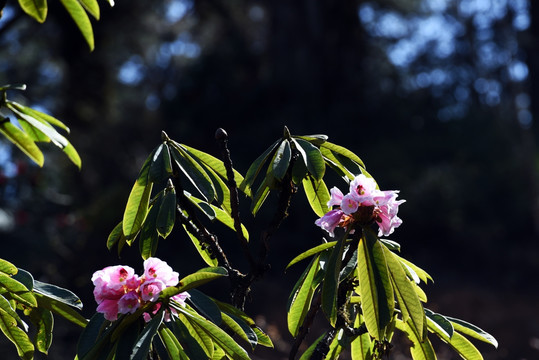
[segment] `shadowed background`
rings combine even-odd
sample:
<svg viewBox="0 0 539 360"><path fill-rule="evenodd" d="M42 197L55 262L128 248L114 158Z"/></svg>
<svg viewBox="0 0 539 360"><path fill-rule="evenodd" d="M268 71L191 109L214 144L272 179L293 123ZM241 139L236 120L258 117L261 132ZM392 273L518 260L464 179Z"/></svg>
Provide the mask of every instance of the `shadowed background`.
<svg viewBox="0 0 539 360"><path fill-rule="evenodd" d="M227 129L234 166L244 174L251 162L282 134L284 124L295 134L323 133L360 156L382 189L401 189L400 197L407 200L399 212L404 223L390 238L401 243L403 255L428 271L436 282L426 287L430 309L471 321L494 335L501 345L497 351L479 344L487 359L533 359L539 356L539 324L537 278L539 273L537 152L536 148L539 74L539 5L527 0L445 0L321 1L121 0L111 9L103 1L101 21L94 23L96 50L91 53L66 12L55 2L50 3L49 19L41 26L22 14L14 1L8 1L0 21L0 84L27 83L28 91L9 95L58 117L71 127L70 139L81 155L84 166L79 173L57 149L48 150L44 169L37 168L7 142L0 142L0 228L3 248L0 256L32 272L39 279L72 289L84 300L86 317L95 310L90 279L92 272L108 265L122 263L141 269L137 248L125 250L121 258L104 247L108 234L121 219L131 186L144 159L159 142L161 129L176 141L219 155L213 132L219 127ZM269 259L273 269L253 288L253 298L246 308L272 334L277 349L271 353L256 350L255 358L285 359L292 339L286 330L285 301L302 266L283 274L284 267L296 254L318 243L321 233L313 224L315 217L300 196L295 197L290 217L273 239ZM184 233L176 230L161 244L157 255L183 274L202 266ZM58 319L50 359L72 359L80 330ZM223 230L220 241L240 269L247 269L232 233ZM270 212L263 212L253 220L248 213L248 200L243 198L242 217L254 227L254 240L269 221ZM458 358L439 344L439 359ZM214 292L226 300L227 284L224 280ZM328 178L328 186L346 187L338 178ZM10 344L5 344L7 353L17 356ZM407 356L396 349L391 358Z"/></svg>

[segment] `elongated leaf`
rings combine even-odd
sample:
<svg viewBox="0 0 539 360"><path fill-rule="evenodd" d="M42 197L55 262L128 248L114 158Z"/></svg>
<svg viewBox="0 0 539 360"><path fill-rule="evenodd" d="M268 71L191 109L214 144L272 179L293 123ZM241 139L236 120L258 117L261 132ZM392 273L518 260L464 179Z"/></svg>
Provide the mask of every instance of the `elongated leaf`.
<svg viewBox="0 0 539 360"><path fill-rule="evenodd" d="M190 359L199 359L212 358L214 351L214 344L210 337L201 329L192 325L186 316L180 313L177 320L173 325L174 333L180 342L183 348Z"/></svg>
<svg viewBox="0 0 539 360"><path fill-rule="evenodd" d="M450 321L444 316L440 314L434 312L428 309L425 309L426 316L428 329L438 334L447 338L451 338L454 332L454 328Z"/></svg>
<svg viewBox="0 0 539 360"><path fill-rule="evenodd" d="M5 137L19 148L24 153L39 166L42 167L44 163L44 157L41 151L30 137L18 128L11 123L7 119L0 117L0 131Z"/></svg>
<svg viewBox="0 0 539 360"><path fill-rule="evenodd" d="M12 279L16 280L21 283L31 292L34 288L34 279L31 273L23 269L19 268L17 274L13 275Z"/></svg>
<svg viewBox="0 0 539 360"><path fill-rule="evenodd" d="M300 328L310 307L315 290L312 285L314 277L319 267L319 256L317 256L311 263L307 274L296 292L295 290L294 292L291 303L288 310L287 317L288 328L293 337L297 336Z"/></svg>
<svg viewBox="0 0 539 360"><path fill-rule="evenodd" d="M80 310L82 310L83 305L79 297L69 290L50 284L34 280L34 290L35 292L43 295Z"/></svg>
<svg viewBox="0 0 539 360"><path fill-rule="evenodd" d="M421 342L426 334L426 327L425 313L422 305L415 291L413 284L408 278L401 264L391 251L384 246L381 246L384 252L388 267L391 280L393 284L394 291L402 314L402 320L406 322L410 319L409 325L414 327L414 331L419 335Z"/></svg>
<svg viewBox="0 0 539 360"><path fill-rule="evenodd" d="M307 176L303 181L303 188L308 201L315 214L321 217L325 215L329 210L327 204L330 198L329 192L323 180L317 181L311 176Z"/></svg>
<svg viewBox="0 0 539 360"><path fill-rule="evenodd" d="M17 274L18 270L16 266L6 260L0 259L0 272L1 272L8 275L13 275Z"/></svg>
<svg viewBox="0 0 539 360"><path fill-rule="evenodd" d="M251 211L254 216L255 216L265 201L270 191L269 184L266 177L263 182L260 185L255 194L251 203Z"/></svg>
<svg viewBox="0 0 539 360"><path fill-rule="evenodd" d="M334 247L337 243L337 241L332 241L330 242L324 243L308 250L300 254L293 259L286 267L286 269L302 260L312 256L325 250Z"/></svg>
<svg viewBox="0 0 539 360"><path fill-rule="evenodd" d="M457 352L466 360L483 360L483 356L475 346L471 342L458 332L454 332L452 337L450 339L448 338L440 337L444 340Z"/></svg>
<svg viewBox="0 0 539 360"><path fill-rule="evenodd" d="M110 251L114 245L119 244L121 243L121 239L123 238L125 242L125 236L123 235L122 222L120 222L120 223L116 225L109 235L107 241L107 247Z"/></svg>
<svg viewBox="0 0 539 360"><path fill-rule="evenodd" d="M326 360L334 360L338 359L339 356L343 349L343 345L348 342L347 336L343 333L343 329L338 329L337 333L331 342L327 353L325 359Z"/></svg>
<svg viewBox="0 0 539 360"><path fill-rule="evenodd" d="M372 344L371 339L367 331L354 339L351 344L351 354L352 360L369 360L373 359L372 348ZM363 325L363 318L361 314L357 314L354 323L354 328L358 329L362 323Z"/></svg>
<svg viewBox="0 0 539 360"><path fill-rule="evenodd" d="M111 342L117 340L115 347L111 351L109 356L114 355L114 360L130 360L131 353L139 336L141 326L139 321L130 321L129 324L122 328L121 335L122 336L113 334L111 338ZM119 339L115 339L116 336Z"/></svg>
<svg viewBox="0 0 539 360"><path fill-rule="evenodd" d="M137 339L131 353L130 360L144 360L147 358L151 343L153 338L156 334L164 318L164 311L159 311L147 324Z"/></svg>
<svg viewBox="0 0 539 360"><path fill-rule="evenodd" d="M476 326L463 320L458 319L450 317L445 317L450 321L454 328L454 329L463 334L484 342L488 343L492 345L497 348L498 344L497 340L490 334Z"/></svg>
<svg viewBox="0 0 539 360"><path fill-rule="evenodd" d="M340 159L338 159L332 151L324 147L320 147L320 151L323 156L326 165L330 166L334 171L346 181L354 180L355 174L351 172L348 168L341 163Z"/></svg>
<svg viewBox="0 0 539 360"><path fill-rule="evenodd" d="M38 308L31 308L29 312L29 316L31 321L36 327L36 332L35 337L33 342L37 350L42 353L47 354L50 347L52 343L53 336L52 332L54 323L54 319L51 311L46 309Z"/></svg>
<svg viewBox="0 0 539 360"><path fill-rule="evenodd" d="M427 284L429 280L433 281L432 277L425 271L416 265L405 259L401 257L396 254L393 255L398 258L403 264L411 268L419 277L425 284Z"/></svg>
<svg viewBox="0 0 539 360"><path fill-rule="evenodd" d="M424 341L420 341L418 334L405 323L400 320L396 320L396 328L405 333L408 338L412 343L410 350L413 360L436 360L437 358L431 343L427 337Z"/></svg>
<svg viewBox="0 0 539 360"><path fill-rule="evenodd" d="M24 113L20 111L10 103L8 103L8 108L13 112L20 122L26 122L32 127L38 130L42 134L34 134L35 138L39 140L39 141L43 141L43 136L47 137L57 146L63 149L70 143L64 136L60 134L55 130L53 126L43 120L37 119ZM29 136L32 138L32 135Z"/></svg>
<svg viewBox="0 0 539 360"><path fill-rule="evenodd" d="M252 163L247 172L244 179L239 186L240 190L244 191L246 194L250 194L254 180L255 180L262 168L264 164L270 156L272 156L277 147L281 142L281 138L275 142L268 148Z"/></svg>
<svg viewBox="0 0 539 360"><path fill-rule="evenodd" d="M153 184L149 183L145 185L141 185L137 179L132 189L125 209L122 224L123 232L127 240L131 240L135 238L141 228L148 211L149 201Z"/></svg>
<svg viewBox="0 0 539 360"><path fill-rule="evenodd" d="M76 165L79 169L80 170L82 165L82 161L79 154L71 143L68 143L62 150L68 157L74 165Z"/></svg>
<svg viewBox="0 0 539 360"><path fill-rule="evenodd" d="M82 360L89 353L91 349L95 348L95 345L106 321L102 313L95 313L90 320L85 328L83 329L78 341L77 346L76 354L78 359Z"/></svg>
<svg viewBox="0 0 539 360"><path fill-rule="evenodd" d="M34 109L23 105L14 101L8 100L9 105L16 108L19 111L34 118L39 120L44 123L47 123L54 126L62 129L69 133L70 129L62 122L54 117L50 115Z"/></svg>
<svg viewBox="0 0 539 360"><path fill-rule="evenodd" d="M299 360L309 360L314 352L319 342L324 338L326 334L324 333L312 343L302 355Z"/></svg>
<svg viewBox="0 0 539 360"><path fill-rule="evenodd" d="M314 145L319 146L326 142L328 140L328 136L323 134L311 134L313 135L294 136L294 138L297 138L302 139L308 141Z"/></svg>
<svg viewBox="0 0 539 360"><path fill-rule="evenodd" d="M223 163L224 162L206 153L183 144L180 144L185 148L186 148L191 155L195 158L202 162L210 168L216 173L223 179L228 179L227 174L226 168ZM233 169L235 183L239 186L244 181L243 177L237 170ZM246 195L250 196L250 193L246 193Z"/></svg>
<svg viewBox="0 0 539 360"><path fill-rule="evenodd" d="M171 149L171 154L177 165L182 172L207 202L212 202L215 198L215 191L211 179L202 166L185 151L178 146L173 146Z"/></svg>
<svg viewBox="0 0 539 360"><path fill-rule="evenodd" d="M156 220L156 228L158 232L163 238L167 238L171 232L174 226L175 221L176 207L176 193L173 187L173 189L167 190L160 205Z"/></svg>
<svg viewBox="0 0 539 360"><path fill-rule="evenodd" d="M200 291L196 289L191 289L189 292L190 296L189 301L198 311L201 314L217 325L220 325L222 320L221 315L221 311L215 302L209 297Z"/></svg>
<svg viewBox="0 0 539 360"><path fill-rule="evenodd" d="M363 168L365 168L365 166L362 160L355 154L349 150L341 146L340 146L327 141L320 145L320 146L328 149L335 153L339 154L353 161L359 165Z"/></svg>
<svg viewBox="0 0 539 360"><path fill-rule="evenodd" d="M36 299L32 293L27 287L22 284L22 283L3 273L0 273L0 288L4 288L9 293L8 298L11 298L25 305L32 307L36 307L37 303Z"/></svg>
<svg viewBox="0 0 539 360"><path fill-rule="evenodd" d="M18 354L20 358L25 360L29 360L33 359L34 353L34 346L24 331L17 327L17 323L15 319L6 313L4 312L0 312L0 329L4 334L15 346L17 350Z"/></svg>
<svg viewBox="0 0 539 360"><path fill-rule="evenodd" d="M360 294L362 301L361 305L365 322L370 335L377 340L383 340L384 328L389 322L392 316L394 303L394 297L384 254L380 243L374 234L369 229L364 229L363 234L358 247L358 268L359 287L355 290Z"/></svg>
<svg viewBox="0 0 539 360"><path fill-rule="evenodd" d="M305 161L308 170L315 180L321 181L325 173L325 163L321 153L319 149L315 146L309 142L301 139L296 139L297 144L305 151L299 153L306 156Z"/></svg>
<svg viewBox="0 0 539 360"><path fill-rule="evenodd" d="M183 348L170 329L162 325L158 333L161 340L167 351L168 357L172 360L178 360L189 359L183 350Z"/></svg>
<svg viewBox="0 0 539 360"><path fill-rule="evenodd" d="M80 0L81 3L86 11L92 15L96 20L99 20L100 16L100 9L97 0Z"/></svg>
<svg viewBox="0 0 539 360"><path fill-rule="evenodd" d="M240 318L229 315L223 312L222 317L223 323L232 331L245 341L250 344L253 351L258 343L258 339L256 334L253 329L252 329L244 322Z"/></svg>
<svg viewBox="0 0 539 360"><path fill-rule="evenodd" d="M41 24L46 20L48 9L46 0L19 0L19 4L24 12L32 17Z"/></svg>
<svg viewBox="0 0 539 360"><path fill-rule="evenodd" d="M346 238L347 234L338 239L337 243L331 252L327 266L326 274L325 275L322 286L322 309L333 327L335 327L338 313L337 302L339 279L339 274L341 270L342 258Z"/></svg>
<svg viewBox="0 0 539 360"><path fill-rule="evenodd" d="M201 245L199 240L192 234L188 231L185 225L183 225L183 227L188 236L198 252L201 257L206 264L210 266L217 266L218 262L216 258L211 254L208 248L203 248Z"/></svg>
<svg viewBox="0 0 539 360"><path fill-rule="evenodd" d="M4 313L9 316L10 316L15 319L17 323L23 326L25 325L18 314L13 308L10 303L4 296L0 295L0 313Z"/></svg>
<svg viewBox="0 0 539 360"><path fill-rule="evenodd" d="M209 267L201 269L196 272L186 276L180 280L178 287L168 287L163 290L160 294L160 299L166 299L177 294L181 292L186 291L199 286L215 279L228 275L228 272L224 268L220 267Z"/></svg>
<svg viewBox="0 0 539 360"><path fill-rule="evenodd" d="M57 314L77 325L84 328L88 322L83 316L72 307L62 302L39 293L35 293L39 306L49 310L56 314Z"/></svg>
<svg viewBox="0 0 539 360"><path fill-rule="evenodd" d="M78 0L60 0L76 24L82 34L88 45L92 52L94 48L94 38L92 26L88 16L85 11L83 7Z"/></svg>
<svg viewBox="0 0 539 360"><path fill-rule="evenodd" d="M273 158L272 163L273 173L276 179L282 180L288 169L290 163L291 157L291 151L290 144L287 140L283 140L279 146Z"/></svg>

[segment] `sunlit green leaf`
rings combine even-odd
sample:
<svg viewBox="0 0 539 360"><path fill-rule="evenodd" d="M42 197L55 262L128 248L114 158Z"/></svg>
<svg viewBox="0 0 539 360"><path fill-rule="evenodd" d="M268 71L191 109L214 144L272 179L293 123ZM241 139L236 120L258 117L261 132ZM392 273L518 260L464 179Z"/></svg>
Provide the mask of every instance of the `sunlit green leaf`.
<svg viewBox="0 0 539 360"><path fill-rule="evenodd" d="M19 4L24 12L32 17L41 24L46 20L48 9L46 0L19 0Z"/></svg>
<svg viewBox="0 0 539 360"><path fill-rule="evenodd" d="M160 194L150 208L146 217L143 224L141 231L140 230L139 249L140 253L143 259L147 259L155 255L157 248L159 239L159 235L156 227L156 223L158 214L163 198Z"/></svg>
<svg viewBox="0 0 539 360"><path fill-rule="evenodd" d="M469 336L476 339L490 344L497 348L498 344L497 340L490 334L476 326L463 320L458 319L445 316L453 325L454 329L465 335Z"/></svg>
<svg viewBox="0 0 539 360"><path fill-rule="evenodd" d="M0 115L0 132L10 141L14 144L39 166L42 167L44 162L44 157L41 151L30 137L10 122L9 123L9 119L3 118Z"/></svg>
<svg viewBox="0 0 539 360"><path fill-rule="evenodd" d="M177 320L173 325L173 329L174 333L180 342L183 348L190 359L201 359L212 358L214 351L214 346L213 342L206 332L198 327L194 327L186 316L180 313Z"/></svg>
<svg viewBox="0 0 539 360"><path fill-rule="evenodd" d="M199 286L208 282L224 276L228 276L228 272L224 268L220 267L209 267L198 270L197 272L188 275L181 279L177 287L168 287L163 290L160 294L160 299L166 299L177 294L181 292L186 291Z"/></svg>
<svg viewBox="0 0 539 360"><path fill-rule="evenodd" d="M310 307L315 290L312 286L313 279L319 267L318 256L311 262L308 272L298 289L291 294L292 300L288 309L287 318L288 328L292 336L296 337Z"/></svg>
<svg viewBox="0 0 539 360"><path fill-rule="evenodd" d="M0 289L5 289L8 293L8 298L11 298L25 305L32 307L36 307L37 303L36 299L33 293L25 286L20 282L7 275L3 273L0 273Z"/></svg>
<svg viewBox="0 0 539 360"><path fill-rule="evenodd" d="M93 32L92 25L89 18L80 2L77 0L60 0L74 21L81 32L89 47L91 52L94 48L94 37Z"/></svg>
<svg viewBox="0 0 539 360"><path fill-rule="evenodd" d="M348 339L346 335L345 336L344 331L343 329L339 329L331 342L327 353L324 359L325 360L334 360L338 359L339 356L343 349L343 345L348 345Z"/></svg>
<svg viewBox="0 0 539 360"><path fill-rule="evenodd" d="M280 139L275 142L267 149L252 163L247 172L244 179L241 184L239 188L247 194L251 193L252 186L254 181L258 175L268 158L273 155L273 153L282 140Z"/></svg>
<svg viewBox="0 0 539 360"><path fill-rule="evenodd" d="M396 320L396 328L405 333L408 338L412 343L410 350L413 360L436 360L437 358L431 343L429 339L425 337L424 341L421 341L419 336L408 324L401 321L402 320Z"/></svg>
<svg viewBox="0 0 539 360"><path fill-rule="evenodd" d="M2 272L8 275L15 275L18 271L17 267L11 263L3 259L0 259L0 272Z"/></svg>
<svg viewBox="0 0 539 360"><path fill-rule="evenodd" d="M234 316L235 315L223 313L222 316L223 324L225 325L232 331L245 341L250 344L253 351L258 343L258 339L256 334L253 329L248 326L242 319Z"/></svg>
<svg viewBox="0 0 539 360"><path fill-rule="evenodd" d="M171 155L178 167L191 183L204 198L206 201L211 202L215 199L215 190L212 181L202 166L178 145L171 148Z"/></svg>
<svg viewBox="0 0 539 360"><path fill-rule="evenodd" d="M314 145L319 146L326 142L328 138L328 136L323 134L315 134L311 135L295 136L293 137L296 138L302 139L308 141Z"/></svg>
<svg viewBox="0 0 539 360"><path fill-rule="evenodd" d="M320 146L328 149L353 161L359 165L363 168L365 168L365 166L362 160L355 154L349 150L341 146L340 146L327 141L320 145Z"/></svg>
<svg viewBox="0 0 539 360"><path fill-rule="evenodd" d="M7 299L4 296L0 295L0 313L5 313L5 314L10 316L15 319L17 323L23 326L25 325L18 314Z"/></svg>
<svg viewBox="0 0 539 360"><path fill-rule="evenodd" d="M17 321L12 317L6 313L0 311L0 329L4 334L15 346L17 350L19 357L24 360L29 360L33 359L34 353L34 346L28 337L26 333L17 326Z"/></svg>
<svg viewBox="0 0 539 360"><path fill-rule="evenodd" d="M325 275L322 286L322 309L333 327L335 327L338 313L337 302L339 279L339 274L341 270L342 258L346 236L347 234L338 239L336 244L330 254Z"/></svg>
<svg viewBox="0 0 539 360"><path fill-rule="evenodd" d="M384 328L389 322L393 313L394 299L393 291L389 277L386 260L382 248L381 244L373 233L369 229L364 229L363 234L358 247L358 268L359 285L356 291L360 295L362 300L361 305L365 322L370 335L377 340L383 340Z"/></svg>
<svg viewBox="0 0 539 360"><path fill-rule="evenodd" d="M88 321L78 312L72 307L64 303L53 298L48 297L39 293L35 293L35 297L36 297L40 307L47 309L61 316L75 324L83 328L87 325Z"/></svg>
<svg viewBox="0 0 539 360"><path fill-rule="evenodd" d="M314 352L319 342L324 338L326 334L324 333L311 344L305 351L302 355L299 360L309 360Z"/></svg>
<svg viewBox="0 0 539 360"><path fill-rule="evenodd" d="M122 222L119 222L114 228L109 235L107 241L107 247L110 251L111 250L113 246L120 243L122 238L123 238L125 242L125 236L123 235Z"/></svg>
<svg viewBox="0 0 539 360"><path fill-rule="evenodd" d="M320 147L320 151L323 156L325 163L329 166L340 176L346 181L354 180L355 175L342 164L332 151L324 147Z"/></svg>
<svg viewBox="0 0 539 360"><path fill-rule="evenodd" d="M164 326L161 326L158 333L161 340L167 351L168 357L169 355L170 360L185 360L189 359L186 353L184 352L182 347L175 335L174 335L170 329Z"/></svg>
<svg viewBox="0 0 539 360"><path fill-rule="evenodd" d="M287 140L283 140L279 146L273 158L272 163L273 173L276 179L282 180L288 169L290 163L291 155L291 151L290 144Z"/></svg>
<svg viewBox="0 0 539 360"><path fill-rule="evenodd" d="M131 240L135 238L141 228L148 211L148 207L153 184L149 183L145 185L141 185L138 181L136 181L130 193L123 217L122 226L123 232L127 240Z"/></svg>
<svg viewBox="0 0 539 360"><path fill-rule="evenodd" d="M329 192L323 180L317 182L313 177L309 175L303 181L303 188L308 201L315 214L321 217L325 215L329 210L327 204L330 198Z"/></svg>
<svg viewBox="0 0 539 360"><path fill-rule="evenodd" d="M99 20L100 16L100 9L97 0L80 0L81 3L88 13L89 13L97 20Z"/></svg>
<svg viewBox="0 0 539 360"><path fill-rule="evenodd" d="M218 265L218 261L214 256L213 258L210 252L209 249L205 248L202 247L199 240L192 234L188 231L185 225L183 225L183 227L199 254L206 264L210 266L216 266Z"/></svg>
<svg viewBox="0 0 539 360"><path fill-rule="evenodd" d="M447 338L451 338L454 332L454 328L450 321L444 316L440 314L434 312L428 309L425 309L425 312L428 323L427 325L429 330Z"/></svg>
<svg viewBox="0 0 539 360"><path fill-rule="evenodd" d="M398 258L403 264L411 268L419 277L424 283L428 283L428 279L429 280L433 281L432 277L425 271L416 265L405 259L401 257L396 254L393 255Z"/></svg>
<svg viewBox="0 0 539 360"><path fill-rule="evenodd" d="M255 194L251 203L251 211L253 215L256 215L264 202L266 199L268 195L270 190L267 178L265 178L263 182L260 185Z"/></svg>
<svg viewBox="0 0 539 360"><path fill-rule="evenodd" d="M286 267L286 269L302 260L312 256L323 251L332 247L334 247L337 242L338 241L332 241L330 242L324 243L315 247L312 248L300 254L293 259Z"/></svg>
<svg viewBox="0 0 539 360"><path fill-rule="evenodd" d="M13 106L19 111L34 118L39 120L44 123L48 123L51 125L55 126L64 130L68 133L70 132L70 129L62 122L56 118L50 115L45 113L23 105L14 101L8 100L9 105Z"/></svg>
<svg viewBox="0 0 539 360"><path fill-rule="evenodd" d="M354 339L351 344L351 354L352 360L369 360L373 359L372 348L372 344L370 336L367 331ZM361 314L357 314L354 323L354 328L356 329L360 327L363 322L363 318Z"/></svg>
<svg viewBox="0 0 539 360"><path fill-rule="evenodd" d="M140 334L136 341L131 353L130 360L143 360L147 359L153 337L155 336L164 318L164 312L165 311L161 310L148 322Z"/></svg>
<svg viewBox="0 0 539 360"><path fill-rule="evenodd" d="M62 150L68 157L74 165L76 165L80 170L82 165L82 161L78 153L74 147L71 143L68 143Z"/></svg>
<svg viewBox="0 0 539 360"><path fill-rule="evenodd" d="M46 309L40 308L31 308L29 311L29 317L32 322L36 327L36 331L34 341L35 348L42 353L47 354L50 347L52 343L53 336L52 332L54 323L54 319L51 311Z"/></svg>
<svg viewBox="0 0 539 360"><path fill-rule="evenodd" d="M156 220L156 228L159 234L164 238L168 237L174 227L176 210L176 193L173 187L172 189L166 190L166 191L162 201L160 205Z"/></svg>

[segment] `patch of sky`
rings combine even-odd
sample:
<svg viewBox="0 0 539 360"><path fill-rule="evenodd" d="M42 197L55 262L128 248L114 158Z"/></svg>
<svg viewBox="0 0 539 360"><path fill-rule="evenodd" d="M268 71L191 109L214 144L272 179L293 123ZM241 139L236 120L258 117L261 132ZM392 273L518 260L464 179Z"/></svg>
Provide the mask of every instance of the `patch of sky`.
<svg viewBox="0 0 539 360"><path fill-rule="evenodd" d="M174 23L180 21L187 13L187 12L191 10L193 6L193 1L185 0L172 0L167 3L165 11L165 20L170 23Z"/></svg>
<svg viewBox="0 0 539 360"><path fill-rule="evenodd" d="M2 15L0 18L0 27L1 29L4 25L4 24L8 22L14 17L15 13L15 12L12 6L8 5L6 5L3 9Z"/></svg>
<svg viewBox="0 0 539 360"><path fill-rule="evenodd" d="M145 74L146 69L142 59L139 55L133 55L125 62L121 65L117 75L118 80L122 83L127 85L134 86L138 85L143 79Z"/></svg>
<svg viewBox="0 0 539 360"><path fill-rule="evenodd" d="M432 0L428 1L423 1L420 6L421 10L428 12L435 12L440 13L445 12L448 6L448 3L452 1L450 0Z"/></svg>
<svg viewBox="0 0 539 360"><path fill-rule="evenodd" d="M515 60L508 65L508 70L509 76L512 81L519 82L523 81L528 78L528 73L529 73L527 65L523 62L516 60Z"/></svg>
<svg viewBox="0 0 539 360"><path fill-rule="evenodd" d="M530 4L528 0L508 0L508 6L512 9L515 14L512 24L514 28L518 31L522 31L527 29L530 25L530 21L529 10Z"/></svg>

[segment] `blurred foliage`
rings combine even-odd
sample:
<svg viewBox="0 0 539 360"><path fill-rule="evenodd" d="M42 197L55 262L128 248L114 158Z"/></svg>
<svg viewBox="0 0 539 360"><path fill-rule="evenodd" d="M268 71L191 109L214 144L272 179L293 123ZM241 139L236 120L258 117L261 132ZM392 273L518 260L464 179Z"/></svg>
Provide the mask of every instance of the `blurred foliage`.
<svg viewBox="0 0 539 360"><path fill-rule="evenodd" d="M90 269L110 263L117 253L101 256L102 244L118 221L134 177L158 138L157 128L212 155L217 147L207 140L217 127L224 126L230 135L230 149L235 152L235 167L245 173L253 154L258 154L280 134L284 122L297 133L323 132L362 156L385 188L399 188L408 202L401 212L406 224L399 233L401 244L441 282L465 277L473 287L480 283L497 291L530 292L529 279L539 274L537 234L539 228L536 158L537 71L539 63L538 5L533 1L375 1L308 2L184 0L118 1L113 9L103 6L100 21L93 26L96 49L89 53L67 12L56 2L49 2L48 20L40 26L8 1L0 22L0 84L19 82L31 85L21 102L54 114L71 126L70 140L84 156L85 167L80 173L54 152L46 153L54 165L42 171L30 165L3 143L0 148L0 210L3 238L38 252L51 252L55 265L47 265L31 254L14 262L32 264L35 275L73 289L87 289ZM508 356L534 357L527 340L511 346ZM283 252L298 252L311 246L306 242L280 243ZM285 231L293 236L311 237L296 227L293 215ZM444 246L443 255L429 261L428 255L440 248ZM432 234L432 238L417 238L418 232ZM194 268L193 259L177 259ZM79 253L89 254L84 259L73 261ZM9 255L17 254L16 248L3 250ZM459 269L446 271L457 260ZM124 252L126 261L136 253ZM478 277L467 276L472 269Z"/></svg>

